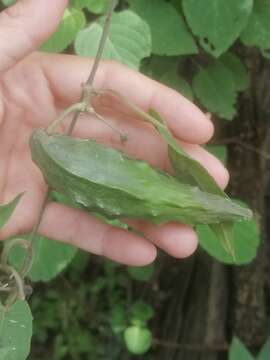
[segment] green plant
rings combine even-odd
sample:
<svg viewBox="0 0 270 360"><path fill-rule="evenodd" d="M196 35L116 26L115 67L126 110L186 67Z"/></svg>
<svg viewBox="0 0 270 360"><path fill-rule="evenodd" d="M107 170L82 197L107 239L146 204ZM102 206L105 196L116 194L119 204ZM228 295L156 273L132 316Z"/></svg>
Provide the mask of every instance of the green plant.
<svg viewBox="0 0 270 360"><path fill-rule="evenodd" d="M126 2L121 2L122 10L113 15L111 32L103 56L107 58L116 60L134 68L141 68L145 73L185 94L190 98L196 98L206 110L228 120L232 120L237 111L235 104L238 94L249 86L249 77L246 67L231 46L240 39L245 45L258 46L266 57L270 44L267 16L269 8L267 1L258 0L253 4L252 0L230 1L230 9L228 13L227 2L219 0L216 7L214 0L209 2L208 11L201 15L205 5L204 1L182 0L184 2L156 0L147 2L140 0L130 0ZM25 290L17 276L17 271L27 273L31 264L31 270L28 275L32 281L49 281L66 267L76 255L75 249L55 243L51 240L34 236L33 248L23 239L16 239L6 243L5 248L11 253L7 260L7 251L3 252L5 276L1 280L1 289L5 295L9 289L7 278L13 274L15 294L22 298L7 310L1 307L0 312L3 325L2 329L7 335L6 325L14 313L21 317L26 313L29 331L28 339L23 340L27 350L20 350L22 360L29 349L31 327L30 322L31 315L23 298ZM73 45L76 53L85 56L95 56L104 21L104 14L108 7L108 1L96 1L74 0L70 5L57 32L41 47L45 51L61 52ZM227 235L224 236L224 228L218 229L199 225L198 230L201 244L211 255L226 263L246 263L255 257L260 238L258 227L255 219L226 228ZM203 191L209 191L224 196L194 162L190 159L175 145L171 136L158 121L158 114L144 115L153 121L161 134L168 143L173 159L178 158L176 169L182 179L184 173L190 183L196 181ZM150 337L146 324L133 324L127 329L121 324L122 310L113 310L113 318L117 324L113 329L126 329L125 339L129 339L131 333L142 339L142 351L148 349ZM0 207L0 226L4 226L18 200L17 198L12 204ZM10 350L10 339L3 336L0 351L8 358ZM192 60L192 81L185 77L185 67ZM30 264L21 260L29 250L33 250ZM86 29L89 12L97 15ZM160 26L165 20L173 26L164 29ZM102 288L104 281L99 279L95 285ZM126 341L131 350L138 346ZM39 265L46 262L46 270ZM198 53L203 51L203 62ZM15 268L9 268L8 259ZM195 39L194 35L198 37L200 47ZM223 239L223 248L218 237ZM52 258L51 253L60 255ZM226 32L216 30L226 28ZM190 168L191 173L186 172L186 168ZM9 6L11 2L2 2ZM120 32L124 37L119 37ZM38 254L35 247L39 248Z"/></svg>

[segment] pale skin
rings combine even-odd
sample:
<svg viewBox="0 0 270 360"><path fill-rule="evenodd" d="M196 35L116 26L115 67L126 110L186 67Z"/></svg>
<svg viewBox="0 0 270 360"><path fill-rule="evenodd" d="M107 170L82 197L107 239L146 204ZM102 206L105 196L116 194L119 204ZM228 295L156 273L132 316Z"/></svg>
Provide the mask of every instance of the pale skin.
<svg viewBox="0 0 270 360"><path fill-rule="evenodd" d="M7 203L19 193L25 193L12 218L0 233L0 239L30 231L34 224L46 192L46 185L39 170L32 162L28 142L33 130L41 127L45 128L67 107L79 100L81 89L80 84L87 79L92 64L91 60L73 56L43 54L35 51L55 29L67 4L67 0L21 0L15 6L0 14L0 204ZM197 238L194 230L187 226L174 223L159 226L155 226L142 221L130 222L134 227L145 232L146 238L104 224L88 214L51 202L46 208L39 230L41 234L57 240L72 244L89 252L106 257L121 263L138 266L149 264L156 258L158 248L177 258L183 258L192 254L197 246ZM94 86L99 89L109 88L118 91L144 110L155 108L167 121L168 125L190 155L202 163L223 189L227 185L229 177L227 171L217 159L203 149L201 145L208 141L213 135L213 125L199 109L179 94L172 90L147 78L142 75L123 66L112 62L103 62L98 71ZM79 121L73 134L80 137L92 137L102 142L122 149L134 157L143 159L158 167L170 171L166 147L154 130L137 119L122 115L117 117L110 114L109 119L115 126L128 133L129 139L124 145L108 127L95 120L83 117Z"/></svg>

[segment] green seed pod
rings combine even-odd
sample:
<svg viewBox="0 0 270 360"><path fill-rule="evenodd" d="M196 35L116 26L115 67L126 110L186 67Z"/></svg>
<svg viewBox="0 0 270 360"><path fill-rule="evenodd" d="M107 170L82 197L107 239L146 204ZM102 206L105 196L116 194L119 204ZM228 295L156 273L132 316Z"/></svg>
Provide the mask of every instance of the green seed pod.
<svg viewBox="0 0 270 360"><path fill-rule="evenodd" d="M130 218L143 219L157 224L172 221L193 225L200 223L210 224L251 218L251 211L239 205L228 198L204 192L193 186L180 183L175 177L154 168L145 162L131 159L124 153L91 140L78 139L62 135L48 135L44 130L38 130L33 133L30 143L33 160L41 170L48 185L54 190L65 195L85 209L99 213L111 218Z"/></svg>

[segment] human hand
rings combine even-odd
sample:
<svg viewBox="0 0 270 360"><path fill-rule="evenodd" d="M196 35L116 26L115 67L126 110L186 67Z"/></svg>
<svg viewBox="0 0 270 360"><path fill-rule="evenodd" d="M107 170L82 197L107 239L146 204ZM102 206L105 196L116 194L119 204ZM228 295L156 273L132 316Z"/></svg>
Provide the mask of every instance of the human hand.
<svg viewBox="0 0 270 360"><path fill-rule="evenodd" d="M33 129L46 126L57 117L64 108L79 100L81 90L80 84L85 81L91 68L91 60L67 55L51 55L33 52L55 29L67 4L67 0L55 0L51 2L44 0L21 0L13 7L1 13L0 18L0 188L0 204L7 203L19 193L25 193L10 221L0 233L1 239L30 231L35 221L46 191L46 186L39 170L32 162L28 142ZM145 265L152 262L156 256L157 247L178 258L186 257L193 253L197 245L197 238L193 229L184 225L172 223L161 226L155 226L143 221L131 221L132 225L145 233L147 240L124 230L111 227L82 211L73 209L51 202L46 208L40 227L39 232L47 237L73 244L92 253L105 256L116 261L131 265ZM174 91L116 63L103 62L98 71L94 87L101 89L111 88L117 91L145 110L153 107L168 121L168 125L188 153L203 164L221 187L226 187L228 180L228 173L221 163L199 145L209 140L213 133L213 126L200 110L183 97ZM143 159L155 166L170 171L166 145L152 128L138 119L133 118L118 109L120 113L117 117L113 111L108 116L113 125L129 134L129 139L124 145L120 142L118 136L98 120L82 117L75 128L74 136L95 138L99 141L124 150L133 157Z"/></svg>

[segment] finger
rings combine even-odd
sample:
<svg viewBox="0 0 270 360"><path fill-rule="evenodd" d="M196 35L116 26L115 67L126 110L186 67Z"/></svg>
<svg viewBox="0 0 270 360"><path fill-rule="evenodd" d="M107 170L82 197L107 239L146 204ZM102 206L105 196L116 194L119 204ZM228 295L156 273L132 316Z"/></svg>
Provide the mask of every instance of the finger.
<svg viewBox="0 0 270 360"><path fill-rule="evenodd" d="M139 73L132 70L124 66L110 62L103 62L98 71L95 83L96 88L109 89L113 89L125 96L136 105L147 111L152 107L162 115L171 129L178 138L190 143L203 143L209 140L213 133L213 126L210 120L193 104L175 91L152 80ZM58 100L64 104L69 104L79 99L81 89L80 84L85 81L91 68L92 62L88 59L73 56L51 55L43 56L39 55L39 61L41 61L44 72Z"/></svg>
<svg viewBox="0 0 270 360"><path fill-rule="evenodd" d="M67 4L67 0L56 0L52 1L44 0L20 0L17 4L4 10L0 15L0 52L1 56L0 61L0 74L6 71L13 66L20 60L39 46L43 41L47 39L56 28L60 20L64 10Z"/></svg>
<svg viewBox="0 0 270 360"><path fill-rule="evenodd" d="M114 261L133 266L143 266L152 263L156 256L156 250L155 246L137 235L121 229L112 227L98 220L86 213L76 209L71 209L55 203L52 203L47 206L40 228L40 233L50 238L57 240L66 242L76 246L84 250L97 255L104 256Z"/></svg>
<svg viewBox="0 0 270 360"><path fill-rule="evenodd" d="M210 153L204 148L198 145L193 145L189 144L181 143L181 145L186 152L194 159L201 163L204 167L214 179L221 189L225 189L229 182L230 176L228 171L220 160Z"/></svg>
<svg viewBox="0 0 270 360"><path fill-rule="evenodd" d="M129 221L128 224L137 230L143 232L147 239L170 255L177 258L184 258L189 256L193 254L198 246L198 242L196 232L191 228L185 225L172 222L167 224L157 226L143 221Z"/></svg>
<svg viewBox="0 0 270 360"><path fill-rule="evenodd" d="M92 138L103 144L111 146L127 153L130 157L141 159L149 163L153 166L164 170L168 172L173 173L172 167L168 157L168 152L167 145L157 132L153 131L153 129L143 122L139 126L135 126L132 120L119 116L116 121L112 116L108 116L109 121L116 128L123 131L128 134L128 141L124 143L120 141L118 133L114 133L108 126L103 124L100 120L84 118L80 121L75 129L74 134L79 137ZM214 156L202 147L198 145L190 144L179 142L182 148L193 158L202 164L219 185L223 190L227 185L229 180L229 173L222 163Z"/></svg>

